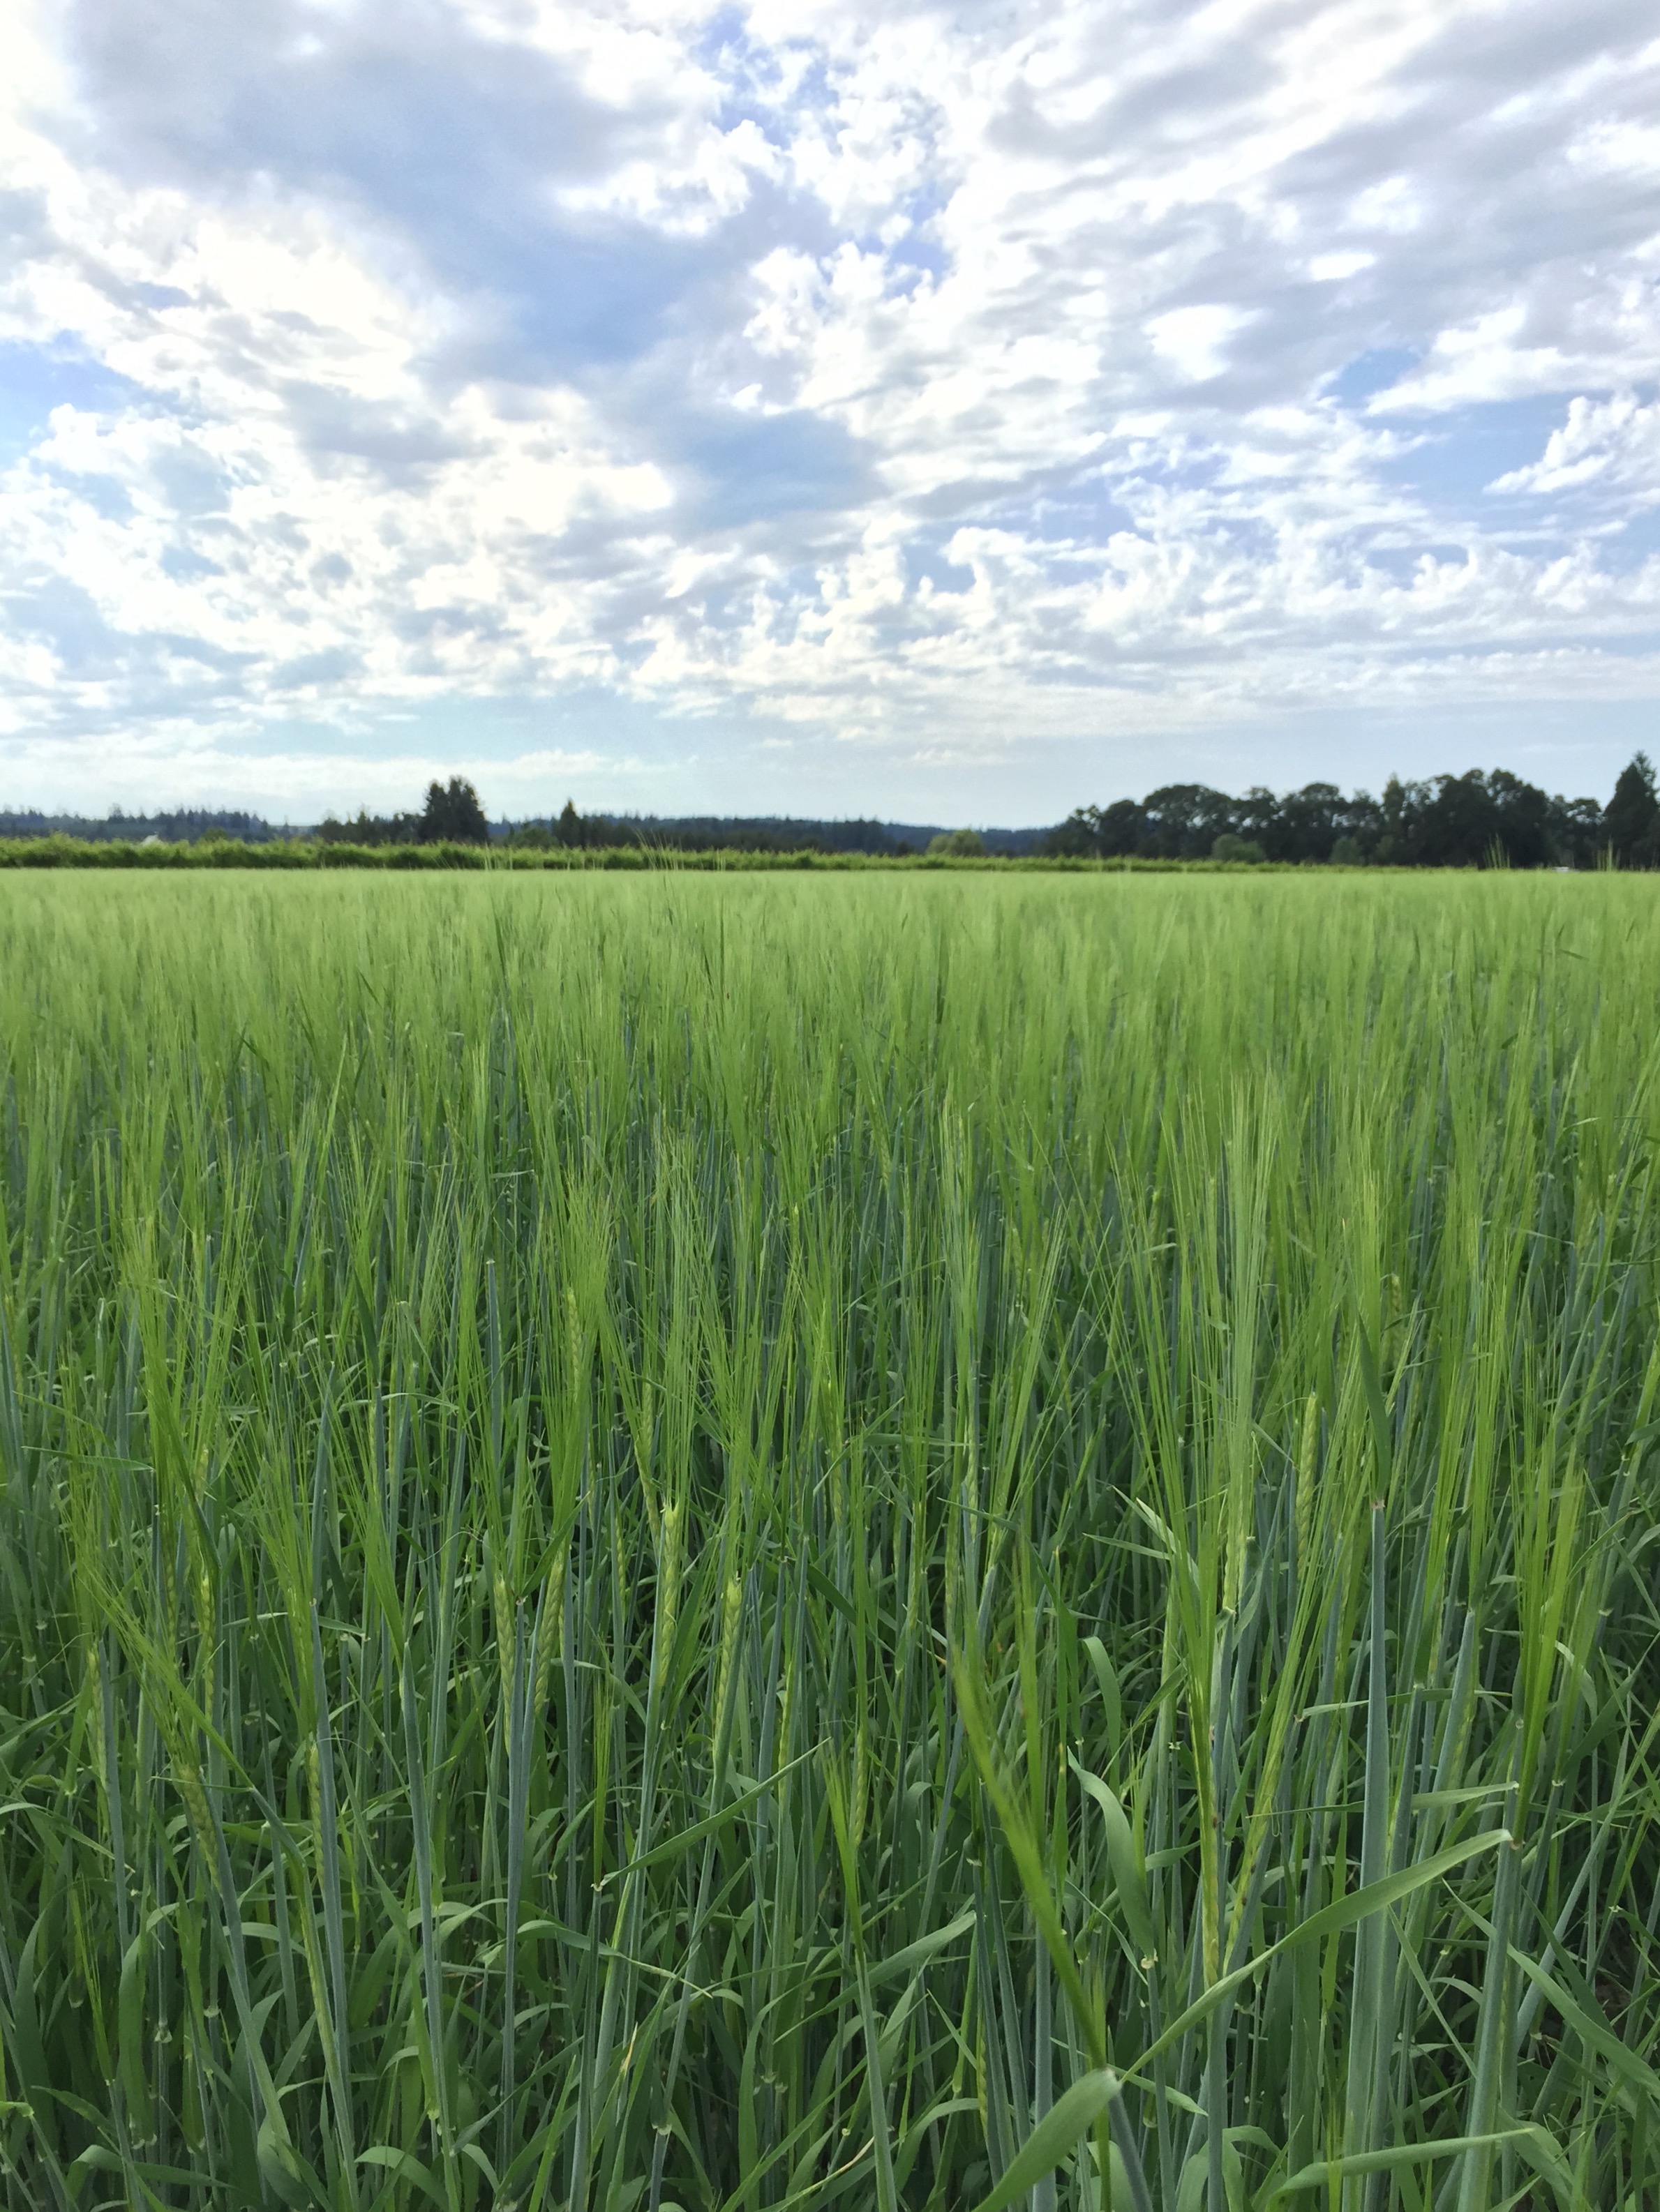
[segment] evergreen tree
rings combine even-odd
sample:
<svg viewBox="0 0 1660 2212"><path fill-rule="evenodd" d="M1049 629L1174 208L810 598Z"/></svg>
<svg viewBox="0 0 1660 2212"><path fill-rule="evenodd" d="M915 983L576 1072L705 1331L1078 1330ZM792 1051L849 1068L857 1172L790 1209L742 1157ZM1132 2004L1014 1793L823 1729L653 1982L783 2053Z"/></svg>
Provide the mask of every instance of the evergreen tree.
<svg viewBox="0 0 1660 2212"><path fill-rule="evenodd" d="M426 843L446 842L481 844L489 842L488 823L476 789L468 780L452 776L447 788L435 781L429 785L420 826L420 842Z"/></svg>
<svg viewBox="0 0 1660 2212"><path fill-rule="evenodd" d="M1652 867L1660 862L1660 795L1657 795L1656 772L1645 752L1639 751L1618 778L1602 821L1605 840L1623 867Z"/></svg>

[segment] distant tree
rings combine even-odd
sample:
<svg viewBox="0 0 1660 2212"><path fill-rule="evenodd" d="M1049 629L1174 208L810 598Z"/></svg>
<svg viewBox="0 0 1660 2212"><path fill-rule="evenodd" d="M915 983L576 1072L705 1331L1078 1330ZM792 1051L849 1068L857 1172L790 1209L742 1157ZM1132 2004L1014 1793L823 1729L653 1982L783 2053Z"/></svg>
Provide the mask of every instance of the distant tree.
<svg viewBox="0 0 1660 2212"><path fill-rule="evenodd" d="M1377 811L1377 836L1373 856L1382 864L1395 866L1412 865L1411 845L1418 807L1428 799L1428 787L1421 784L1405 783L1392 775L1386 782Z"/></svg>
<svg viewBox="0 0 1660 2212"><path fill-rule="evenodd" d="M1210 856L1214 860L1236 863L1259 864L1264 862L1268 857L1262 844L1255 840L1243 837L1232 831L1224 831L1213 841Z"/></svg>
<svg viewBox="0 0 1660 2212"><path fill-rule="evenodd" d="M1132 856L1144 848L1149 830L1146 810L1138 801L1122 799L1108 805L1098 817L1097 850L1102 858L1122 858Z"/></svg>
<svg viewBox="0 0 1660 2212"><path fill-rule="evenodd" d="M1383 808L1369 792L1357 791L1345 802L1341 836L1334 841L1334 855L1336 844L1346 839L1355 848L1361 860L1369 861L1375 859L1383 832Z"/></svg>
<svg viewBox="0 0 1660 2212"><path fill-rule="evenodd" d="M1620 774L1603 818L1604 837L1622 867L1647 867L1660 864L1660 801L1654 768L1645 752L1639 750Z"/></svg>
<svg viewBox="0 0 1660 2212"><path fill-rule="evenodd" d="M1335 785L1316 782L1282 795L1256 786L1238 799L1195 783L1161 787L1139 802L1122 799L1105 807L1081 806L1046 836L1043 849L1058 855L1200 859L1217 851L1219 839L1237 839L1273 861L1306 864L1535 867L1591 866L1609 839L1602 811L1595 801L1554 797L1505 769L1408 782L1391 777L1379 799L1362 790L1346 797ZM1627 864L1660 866L1660 797L1652 772L1644 762L1624 778Z"/></svg>
<svg viewBox="0 0 1660 2212"><path fill-rule="evenodd" d="M1138 849L1161 859L1194 859L1207 857L1218 835L1239 831L1241 805L1228 795L1203 786L1189 784L1164 787L1148 794L1140 805L1147 825Z"/></svg>
<svg viewBox="0 0 1660 2212"><path fill-rule="evenodd" d="M1275 801L1272 793L1260 794L1269 805L1264 820L1249 815L1242 825L1244 833L1261 841L1271 860L1300 862L1324 861L1338 837L1354 833L1353 810L1336 786L1316 781Z"/></svg>
<svg viewBox="0 0 1660 2212"><path fill-rule="evenodd" d="M1581 870L1594 868L1607 846L1603 811L1596 799L1582 798L1575 799L1554 799L1551 801L1550 835L1555 864Z"/></svg>
<svg viewBox="0 0 1660 2212"><path fill-rule="evenodd" d="M327 815L315 833L319 842L326 843L342 842L369 847L415 842L420 831L421 817L404 813L388 817L373 817L362 809L354 819L343 823Z"/></svg>
<svg viewBox="0 0 1660 2212"><path fill-rule="evenodd" d="M1224 836L1237 835L1243 840L1255 842L1262 848L1264 858L1281 859L1288 856L1285 850L1286 838L1282 803L1273 791L1261 786L1250 787L1241 799L1234 803L1233 829L1218 833Z"/></svg>
<svg viewBox="0 0 1660 2212"><path fill-rule="evenodd" d="M480 844L489 842L489 824L475 787L470 781L458 776L451 778L447 787L435 781L429 785L420 823L419 840L424 843L447 842Z"/></svg>
<svg viewBox="0 0 1660 2212"><path fill-rule="evenodd" d="M1415 823L1417 849L1426 865L1446 866L1477 866L1487 858L1499 833L1497 811L1479 770L1461 776L1442 775L1435 778L1435 789L1417 811Z"/></svg>
<svg viewBox="0 0 1660 2212"><path fill-rule="evenodd" d="M1485 781L1496 818L1496 836L1511 867L1535 868L1549 866L1554 854L1550 797L1541 789L1500 768L1489 772Z"/></svg>
<svg viewBox="0 0 1660 2212"><path fill-rule="evenodd" d="M1497 859L1517 868L1548 866L1555 849L1552 832L1552 802L1542 790L1501 769L1487 774L1475 769L1458 776L1442 775L1429 783L1403 783L1393 777L1384 790L1377 857L1395 866L1484 867Z"/></svg>
<svg viewBox="0 0 1660 2212"><path fill-rule="evenodd" d="M581 848L587 842L587 826L575 808L573 800L569 797L558 818L556 834L560 842L569 848Z"/></svg>
<svg viewBox="0 0 1660 2212"><path fill-rule="evenodd" d="M986 849L983 840L977 831L968 828L960 828L937 836L931 839L927 849L929 856L952 857L976 857L983 855Z"/></svg>
<svg viewBox="0 0 1660 2212"><path fill-rule="evenodd" d="M1047 835L1043 850L1051 857L1084 858L1095 857L1099 854L1098 833L1101 817L1099 809L1090 806L1077 809Z"/></svg>

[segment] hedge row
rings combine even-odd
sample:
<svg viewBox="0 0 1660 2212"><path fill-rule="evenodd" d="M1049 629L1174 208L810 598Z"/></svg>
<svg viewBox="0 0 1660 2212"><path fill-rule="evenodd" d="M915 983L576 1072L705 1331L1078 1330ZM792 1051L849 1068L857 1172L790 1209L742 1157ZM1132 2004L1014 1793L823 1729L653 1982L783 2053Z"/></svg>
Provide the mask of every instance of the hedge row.
<svg viewBox="0 0 1660 2212"><path fill-rule="evenodd" d="M465 870L501 872L597 870L708 872L988 869L1071 872L1232 872L1243 864L1132 858L1104 860L1041 856L903 856L805 850L794 853L684 852L643 847L533 849L442 843L371 847L304 840L246 843L227 840L161 843L91 841L56 836L0 840L0 869Z"/></svg>

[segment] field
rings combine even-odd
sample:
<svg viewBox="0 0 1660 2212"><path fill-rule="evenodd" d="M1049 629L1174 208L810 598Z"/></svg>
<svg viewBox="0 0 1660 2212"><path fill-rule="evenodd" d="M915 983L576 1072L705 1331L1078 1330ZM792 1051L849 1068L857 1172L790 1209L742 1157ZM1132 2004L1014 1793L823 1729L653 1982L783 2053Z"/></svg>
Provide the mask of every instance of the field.
<svg viewBox="0 0 1660 2212"><path fill-rule="evenodd" d="M1660 2198L1660 1800L1655 1476L1660 912L1651 878L925 876L10 876L0 884L0 2186L7 2206L463 2208L1652 2208Z"/></svg>

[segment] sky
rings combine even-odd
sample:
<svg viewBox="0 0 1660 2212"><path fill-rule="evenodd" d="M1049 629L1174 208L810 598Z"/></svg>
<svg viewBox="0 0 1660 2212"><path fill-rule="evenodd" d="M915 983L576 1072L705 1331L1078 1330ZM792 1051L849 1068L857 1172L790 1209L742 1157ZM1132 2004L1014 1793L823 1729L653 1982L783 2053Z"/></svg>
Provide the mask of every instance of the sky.
<svg viewBox="0 0 1660 2212"><path fill-rule="evenodd" d="M432 775L468 774L496 816L577 806L1031 823L1177 780L1280 787L1505 765L1555 790L1602 798L1637 746L1660 748L1660 29L1651 0L1000 0L940 7L876 0L0 0L0 806L252 805L280 819L416 804Z"/></svg>

